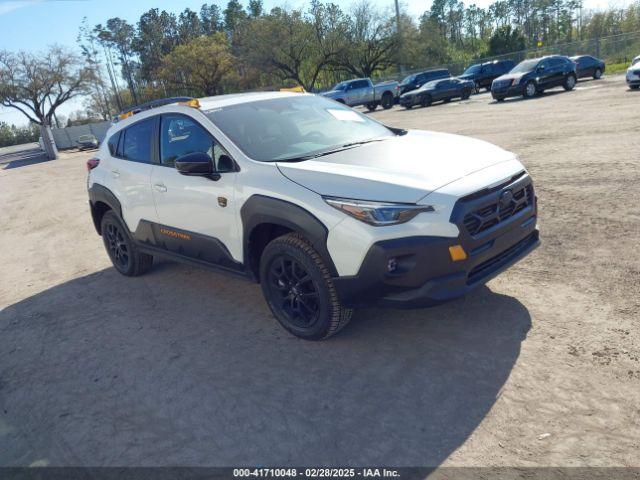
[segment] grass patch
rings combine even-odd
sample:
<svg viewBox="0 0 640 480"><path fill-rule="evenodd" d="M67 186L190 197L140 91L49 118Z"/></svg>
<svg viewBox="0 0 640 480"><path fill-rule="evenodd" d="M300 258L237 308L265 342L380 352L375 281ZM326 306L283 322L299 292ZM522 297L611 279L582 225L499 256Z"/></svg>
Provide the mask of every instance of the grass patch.
<svg viewBox="0 0 640 480"><path fill-rule="evenodd" d="M606 67L606 73L610 74L621 73L625 73L628 68L630 64L629 62L624 62L626 63L621 63L607 64Z"/></svg>

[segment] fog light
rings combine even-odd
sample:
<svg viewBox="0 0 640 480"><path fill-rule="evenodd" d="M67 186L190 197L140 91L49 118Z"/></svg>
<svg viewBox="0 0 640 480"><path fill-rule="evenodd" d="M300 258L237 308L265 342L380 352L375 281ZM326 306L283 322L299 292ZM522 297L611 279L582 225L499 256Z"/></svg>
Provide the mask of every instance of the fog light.
<svg viewBox="0 0 640 480"><path fill-rule="evenodd" d="M465 260L467 259L467 255L462 246L459 245L449 246L449 250L452 261L460 261Z"/></svg>
<svg viewBox="0 0 640 480"><path fill-rule="evenodd" d="M398 267L398 263L396 258L392 258L388 260L387 268L389 273L393 273Z"/></svg>

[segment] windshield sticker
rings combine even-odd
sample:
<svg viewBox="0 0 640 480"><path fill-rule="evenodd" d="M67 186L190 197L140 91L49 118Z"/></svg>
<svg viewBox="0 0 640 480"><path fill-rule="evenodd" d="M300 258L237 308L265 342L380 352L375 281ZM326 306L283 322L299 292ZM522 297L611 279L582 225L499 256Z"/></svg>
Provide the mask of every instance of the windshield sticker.
<svg viewBox="0 0 640 480"><path fill-rule="evenodd" d="M348 121L364 123L364 119L357 113L353 111L340 109L327 109L327 112L331 114L335 118L341 121Z"/></svg>

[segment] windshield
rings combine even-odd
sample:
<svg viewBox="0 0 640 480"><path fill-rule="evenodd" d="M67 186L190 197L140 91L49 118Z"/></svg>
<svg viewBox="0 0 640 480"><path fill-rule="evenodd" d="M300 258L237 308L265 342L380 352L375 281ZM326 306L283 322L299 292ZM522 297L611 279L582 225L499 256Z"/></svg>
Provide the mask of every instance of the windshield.
<svg viewBox="0 0 640 480"><path fill-rule="evenodd" d="M339 91L341 91L346 90L348 83L349 82L339 82L334 88L334 90Z"/></svg>
<svg viewBox="0 0 640 480"><path fill-rule="evenodd" d="M531 60L526 60L520 63L509 72L510 73L525 73L533 70L539 62L538 58Z"/></svg>
<svg viewBox="0 0 640 480"><path fill-rule="evenodd" d="M323 153L340 148L348 144L395 136L391 130L383 125L352 109L327 99L313 95L298 95L231 105L205 113L226 136L250 158L263 162L291 160Z"/></svg>
<svg viewBox="0 0 640 480"><path fill-rule="evenodd" d="M472 65L464 71L463 75L474 74L480 71L481 69L481 65Z"/></svg>
<svg viewBox="0 0 640 480"><path fill-rule="evenodd" d="M406 85L411 83L415 80L416 76L417 75L411 75L404 78L400 84L401 85Z"/></svg>
<svg viewBox="0 0 640 480"><path fill-rule="evenodd" d="M633 60L631 65L633 66L639 63L640 63L640 56L633 59Z"/></svg>

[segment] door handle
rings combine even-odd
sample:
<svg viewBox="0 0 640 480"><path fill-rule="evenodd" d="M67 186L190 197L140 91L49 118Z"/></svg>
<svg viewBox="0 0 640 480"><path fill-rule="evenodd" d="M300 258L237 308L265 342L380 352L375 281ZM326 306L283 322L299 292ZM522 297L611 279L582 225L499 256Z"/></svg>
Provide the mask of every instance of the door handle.
<svg viewBox="0 0 640 480"><path fill-rule="evenodd" d="M111 172L113 177L116 178L118 178L120 176L120 172L117 170L112 170Z"/></svg>
<svg viewBox="0 0 640 480"><path fill-rule="evenodd" d="M158 191L161 192L165 192L167 191L167 187L163 184L154 184L154 188Z"/></svg>

